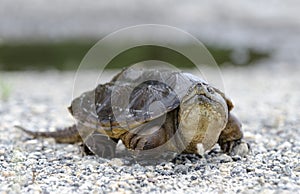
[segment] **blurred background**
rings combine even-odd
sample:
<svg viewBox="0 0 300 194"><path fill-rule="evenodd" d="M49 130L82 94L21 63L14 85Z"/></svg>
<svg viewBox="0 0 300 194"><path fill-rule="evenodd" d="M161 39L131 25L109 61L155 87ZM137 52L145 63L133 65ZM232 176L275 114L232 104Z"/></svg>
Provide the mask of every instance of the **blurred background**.
<svg viewBox="0 0 300 194"><path fill-rule="evenodd" d="M226 1L192 0L183 2L166 0L141 1L135 0L101 1L89 0L85 1L73 0L60 1L56 0L0 0L0 71L39 70L76 70L80 62L88 50L99 40L108 34L125 27L141 24L163 24L177 27L188 32L205 44L220 66L245 66L262 64L273 66L285 66L298 67L300 59L300 16L299 12L300 2L296 0L246 1L230 0ZM139 54L147 56L152 54L151 49ZM122 67L122 63L116 63L110 68ZM182 67L189 66L182 61ZM177 43L184 44L188 47L188 43Z"/></svg>

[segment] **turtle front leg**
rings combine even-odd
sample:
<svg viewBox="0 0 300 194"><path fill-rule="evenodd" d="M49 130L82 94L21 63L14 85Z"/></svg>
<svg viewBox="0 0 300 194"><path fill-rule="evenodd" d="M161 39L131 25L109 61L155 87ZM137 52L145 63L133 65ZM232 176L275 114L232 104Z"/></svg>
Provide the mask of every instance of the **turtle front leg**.
<svg viewBox="0 0 300 194"><path fill-rule="evenodd" d="M243 135L242 129L242 125L241 123L233 114L229 113L229 116L227 124L224 130L220 134L218 142L223 152L228 153L234 155L238 155L242 156L246 155L249 151L249 145L246 143L242 141Z"/></svg>
<svg viewBox="0 0 300 194"><path fill-rule="evenodd" d="M143 164L152 165L167 161L169 161L174 158L177 153L176 147L173 140L170 140L173 134L168 134L165 126L155 130L148 134L136 133L129 132L123 135L121 139L125 146L129 151L128 153L133 157L135 161L140 162Z"/></svg>
<svg viewBox="0 0 300 194"><path fill-rule="evenodd" d="M166 138L165 130L163 128L159 128L161 129L156 130L152 133L148 134L142 134L131 132L129 132L123 135L121 138L123 142L126 147L132 150L147 150L152 149L164 144L167 141Z"/></svg>

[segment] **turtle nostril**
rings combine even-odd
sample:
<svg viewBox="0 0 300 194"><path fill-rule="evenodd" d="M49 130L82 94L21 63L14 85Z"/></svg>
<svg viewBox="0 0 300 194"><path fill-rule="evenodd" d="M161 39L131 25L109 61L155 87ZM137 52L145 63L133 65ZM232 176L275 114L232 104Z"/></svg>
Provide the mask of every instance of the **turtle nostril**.
<svg viewBox="0 0 300 194"><path fill-rule="evenodd" d="M197 83L196 86L197 90L202 90L203 88L203 87L202 83Z"/></svg>
<svg viewBox="0 0 300 194"><path fill-rule="evenodd" d="M198 94L206 94L206 90L203 84L201 83L197 83L196 88L195 86L197 93Z"/></svg>

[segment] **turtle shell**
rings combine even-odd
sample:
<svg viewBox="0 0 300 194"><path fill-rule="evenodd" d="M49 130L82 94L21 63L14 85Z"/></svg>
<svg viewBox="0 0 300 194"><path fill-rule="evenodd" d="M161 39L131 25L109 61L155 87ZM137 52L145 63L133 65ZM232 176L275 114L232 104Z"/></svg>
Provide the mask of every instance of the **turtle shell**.
<svg viewBox="0 0 300 194"><path fill-rule="evenodd" d="M69 109L71 113L77 121L85 126L83 133L90 133L95 130L101 133L105 133L112 138L117 138L126 131L133 129L160 117L180 106L180 102L187 93L190 87L197 83L201 82L207 84L204 80L187 73L169 70L141 69L129 68L123 70L108 83L104 84L99 84L94 90L84 93L73 101ZM232 105L222 92L218 91L226 100L229 107Z"/></svg>

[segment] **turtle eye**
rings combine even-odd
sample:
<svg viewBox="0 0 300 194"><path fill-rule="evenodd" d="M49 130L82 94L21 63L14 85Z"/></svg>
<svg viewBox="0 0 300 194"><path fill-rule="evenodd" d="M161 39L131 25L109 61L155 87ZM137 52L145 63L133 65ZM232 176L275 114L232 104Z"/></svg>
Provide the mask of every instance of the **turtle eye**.
<svg viewBox="0 0 300 194"><path fill-rule="evenodd" d="M212 94L214 94L215 90L214 92L213 88L209 87L207 87L207 91Z"/></svg>

